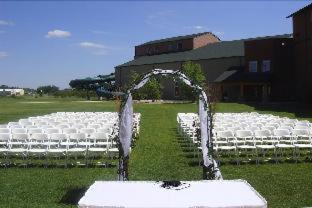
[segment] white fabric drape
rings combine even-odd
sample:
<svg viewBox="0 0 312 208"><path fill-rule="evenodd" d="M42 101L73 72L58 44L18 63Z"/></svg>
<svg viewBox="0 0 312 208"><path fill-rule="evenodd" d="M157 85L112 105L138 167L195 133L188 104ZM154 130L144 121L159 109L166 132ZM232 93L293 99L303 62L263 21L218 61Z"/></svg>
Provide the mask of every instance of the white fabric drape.
<svg viewBox="0 0 312 208"><path fill-rule="evenodd" d="M130 148L132 136L133 118L133 114L132 97L130 93L125 104L125 105L121 114L120 121L120 127L119 138L123 149L124 157L128 156Z"/></svg>
<svg viewBox="0 0 312 208"><path fill-rule="evenodd" d="M207 168L211 163L211 162L208 157L208 149L207 145L208 141L208 125L207 121L208 117L207 112L205 109L203 98L204 97L200 96L199 103L199 117L200 121L201 137L201 142L202 152L204 164Z"/></svg>

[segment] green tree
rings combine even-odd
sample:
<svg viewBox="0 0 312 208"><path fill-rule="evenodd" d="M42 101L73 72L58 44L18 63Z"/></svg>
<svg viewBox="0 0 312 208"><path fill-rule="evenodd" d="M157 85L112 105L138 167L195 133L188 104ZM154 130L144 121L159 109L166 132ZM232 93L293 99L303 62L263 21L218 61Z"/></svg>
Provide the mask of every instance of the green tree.
<svg viewBox="0 0 312 208"><path fill-rule="evenodd" d="M37 91L37 92L41 97L44 94L48 95L52 95L56 93L58 90L59 92L59 87L57 87L54 85L48 85L46 86L42 86L38 87L36 91Z"/></svg>
<svg viewBox="0 0 312 208"><path fill-rule="evenodd" d="M182 73L184 73L187 77L191 79L193 84L200 85L198 86L204 87L205 83L206 83L206 79L202 70L200 64L189 61L186 61L182 66ZM197 93L190 87L184 83L180 81L179 84L180 89L181 89L182 96L185 100L186 99L194 101L197 99Z"/></svg>
<svg viewBox="0 0 312 208"><path fill-rule="evenodd" d="M162 87L159 81L161 81L158 79L153 77L141 88L133 92L133 98L138 100L145 99L151 99L153 100L160 99L162 95ZM127 90L135 84L137 84L142 80L143 76L134 71L132 71L130 75L129 81L127 86L126 87Z"/></svg>

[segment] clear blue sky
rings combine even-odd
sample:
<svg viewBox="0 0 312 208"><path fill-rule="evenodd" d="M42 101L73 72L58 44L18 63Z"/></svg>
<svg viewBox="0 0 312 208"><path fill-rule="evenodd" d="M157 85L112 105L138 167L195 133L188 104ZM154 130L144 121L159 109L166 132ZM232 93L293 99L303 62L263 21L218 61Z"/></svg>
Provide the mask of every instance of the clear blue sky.
<svg viewBox="0 0 312 208"><path fill-rule="evenodd" d="M167 2L163 1L147 2L142 1L108 2L8 2L0 2L0 84L15 86L36 88L41 85L54 84L65 89L71 79L107 74L114 71L114 66L121 64L132 59L134 55L134 46L141 43L151 40L206 31L212 31L223 40L231 40L251 37L292 33L292 19L286 19L286 16L312 2L310 1L225 1L201 1L197 2L175 1Z"/></svg>

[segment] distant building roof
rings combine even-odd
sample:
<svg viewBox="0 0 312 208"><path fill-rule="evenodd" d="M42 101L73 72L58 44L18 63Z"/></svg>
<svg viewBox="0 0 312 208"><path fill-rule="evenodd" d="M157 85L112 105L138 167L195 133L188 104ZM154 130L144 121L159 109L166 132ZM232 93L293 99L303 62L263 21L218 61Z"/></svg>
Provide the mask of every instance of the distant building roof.
<svg viewBox="0 0 312 208"><path fill-rule="evenodd" d="M290 38L292 34L283 34L285 35L268 36L245 39L212 43L202 47L188 51L173 53L157 55L147 56L142 56L137 58L133 60L120 65L115 67L122 67L140 65L157 64L162 63L175 62L193 60L212 59L217 58L236 57L240 56L244 56L244 41L257 40L273 38Z"/></svg>
<svg viewBox="0 0 312 208"><path fill-rule="evenodd" d="M224 71L221 75L214 80L214 82L269 82L271 78L271 77L270 73L259 73L245 72L242 70L227 70L229 71Z"/></svg>
<svg viewBox="0 0 312 208"><path fill-rule="evenodd" d="M217 36L210 32L203 32L201 33L191 34L189 35L179 36L167 38L163 39L155 40L143 43L144 44L137 45L139 46L148 45L158 43L174 41L188 39L197 37L202 35L209 34L210 34L214 36L220 40Z"/></svg>
<svg viewBox="0 0 312 208"><path fill-rule="evenodd" d="M288 16L287 17L287 18L292 17L310 8L312 8L312 3L308 5L295 12Z"/></svg>

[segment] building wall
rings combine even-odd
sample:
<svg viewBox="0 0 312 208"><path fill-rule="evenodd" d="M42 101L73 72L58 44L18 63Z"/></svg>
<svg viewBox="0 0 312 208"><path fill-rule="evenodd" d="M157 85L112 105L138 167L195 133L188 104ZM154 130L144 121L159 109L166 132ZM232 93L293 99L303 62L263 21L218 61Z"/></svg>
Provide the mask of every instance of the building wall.
<svg viewBox="0 0 312 208"><path fill-rule="evenodd" d="M298 99L301 100L308 101L312 102L312 42L312 7L311 7L293 16L293 23L294 45L294 51L295 57L294 62L296 71L294 76L296 93Z"/></svg>
<svg viewBox="0 0 312 208"><path fill-rule="evenodd" d="M211 34L204 34L206 35L199 36L194 38L193 43L193 49L199 48L205 46L205 45L217 42L220 42L219 38Z"/></svg>
<svg viewBox="0 0 312 208"><path fill-rule="evenodd" d="M205 46L206 45L210 43L214 43L220 41L217 37L212 34L205 34L194 38L183 39L174 41L169 41L151 44L135 46L135 57L136 57L161 54L179 52L190 50ZM178 48L178 44L181 44L181 48ZM171 51L169 46L169 45L171 45Z"/></svg>
<svg viewBox="0 0 312 208"><path fill-rule="evenodd" d="M227 58L214 59L198 60L193 61L200 64L203 71L208 82L212 82L226 70L232 66L244 66L244 61L243 57L229 57ZM124 67L116 68L115 71L116 81L116 85L122 88L124 88L129 80L131 72L132 70L140 74L149 72L156 68L165 69L177 70L181 69L183 62L172 62L170 63L165 63L149 65L133 66ZM175 96L175 92L174 88L175 84L173 81L166 81L162 83L164 88L163 93L163 99L181 99Z"/></svg>
<svg viewBox="0 0 312 208"><path fill-rule="evenodd" d="M135 46L135 57L145 56L150 55L154 55L168 53L185 51L194 49L193 48L193 39L183 39L185 40L174 41L157 43L153 44L137 46ZM178 50L177 46L178 42L182 44L182 48ZM169 50L169 45L173 46L172 47L172 50Z"/></svg>
<svg viewBox="0 0 312 208"><path fill-rule="evenodd" d="M294 88L292 81L294 75L293 52L293 40L290 38L276 38L272 39L267 39L247 41L245 43L245 71L249 73L249 61L257 61L257 73L263 73L263 61L268 60L270 61L270 72L266 72L271 74L270 90L270 94L271 100L291 100L295 99Z"/></svg>

